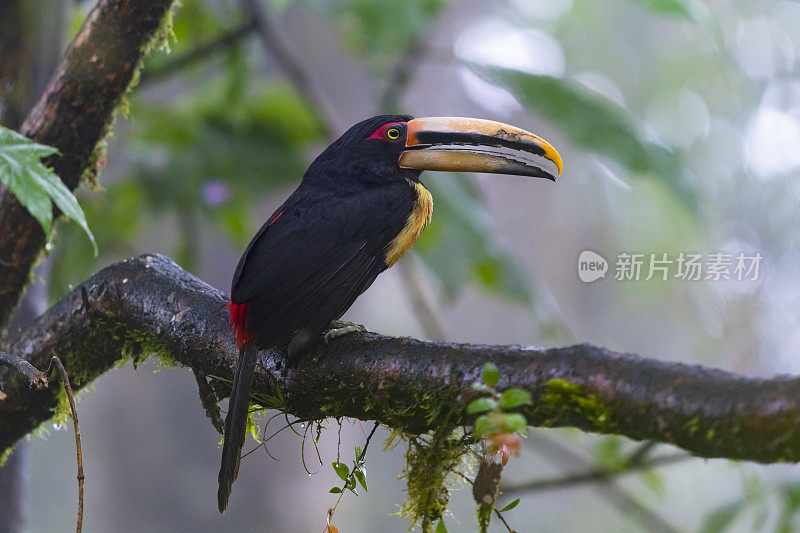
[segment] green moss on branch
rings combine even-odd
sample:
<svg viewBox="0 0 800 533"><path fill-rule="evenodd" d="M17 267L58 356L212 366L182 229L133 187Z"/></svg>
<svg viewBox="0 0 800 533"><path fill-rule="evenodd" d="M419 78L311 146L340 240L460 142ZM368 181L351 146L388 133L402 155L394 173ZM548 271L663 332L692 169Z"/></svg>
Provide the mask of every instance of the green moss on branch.
<svg viewBox="0 0 800 533"><path fill-rule="evenodd" d="M277 381L289 413L305 420L346 417L370 420L417 435L435 430L447 419L452 426L471 424L462 409L475 395L472 384L479 381L483 364L490 361L498 365L501 378L496 389L521 388L530 393L534 403L519 409L531 426L566 426L676 444L697 455L768 462L800 461L800 379L792 378L756 379L708 368L649 360L588 345L547 349L513 346L490 346L424 342L407 338L390 338L371 333L357 333L338 339L329 346L315 345L297 367L285 368L283 352L273 350L261 352L254 391L274 396ZM122 361L154 354L163 361L195 368L206 374L230 379L238 352L228 329L227 296L187 273L166 257L145 255L112 266L95 275L53 307L26 330L7 335L0 349L26 358L36 367L45 367L52 353L63 356L78 389ZM52 416L58 400L52 391L30 391L25 379L0 369L0 387L7 397L0 401L0 448L4 449Z"/></svg>

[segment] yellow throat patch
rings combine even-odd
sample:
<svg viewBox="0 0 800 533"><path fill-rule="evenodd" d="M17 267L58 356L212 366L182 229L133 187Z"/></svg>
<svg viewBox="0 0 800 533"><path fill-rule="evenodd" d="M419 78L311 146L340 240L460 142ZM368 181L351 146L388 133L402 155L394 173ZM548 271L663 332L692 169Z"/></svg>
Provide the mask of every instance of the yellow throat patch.
<svg viewBox="0 0 800 533"><path fill-rule="evenodd" d="M387 245L385 262L390 267L394 265L411 247L416 241L431 218L433 207L433 198L429 191L419 182L408 181L415 188L417 195L413 210L409 216L404 227L396 237Z"/></svg>

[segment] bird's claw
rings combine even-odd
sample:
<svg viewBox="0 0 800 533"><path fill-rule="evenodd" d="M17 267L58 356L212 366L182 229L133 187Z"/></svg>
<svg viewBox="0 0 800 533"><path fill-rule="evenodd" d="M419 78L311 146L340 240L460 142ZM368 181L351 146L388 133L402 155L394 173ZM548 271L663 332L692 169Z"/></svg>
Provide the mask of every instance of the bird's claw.
<svg viewBox="0 0 800 533"><path fill-rule="evenodd" d="M363 325L350 322L338 321L333 321L331 324L332 328L325 332L324 339L325 343L328 344L336 338L353 332L364 332L368 329Z"/></svg>

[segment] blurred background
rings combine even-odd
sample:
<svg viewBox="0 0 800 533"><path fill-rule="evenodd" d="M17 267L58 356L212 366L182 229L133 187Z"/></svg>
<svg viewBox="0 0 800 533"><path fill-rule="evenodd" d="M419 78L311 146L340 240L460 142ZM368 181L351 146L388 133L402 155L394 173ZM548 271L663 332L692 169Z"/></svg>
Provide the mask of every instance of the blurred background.
<svg viewBox="0 0 800 533"><path fill-rule="evenodd" d="M711 365L749 375L799 373L800 239L800 81L796 76L800 46L800 2L765 0L408 0L181 0L168 41L149 55L138 86L120 111L98 186L80 188L78 196L101 249L97 259L77 224L60 223L52 252L39 271L40 306L51 304L102 266L142 252L162 252L207 282L227 292L236 261L254 232L297 184L307 165L332 138L367 116L399 111L417 116L454 115L502 120L540 134L560 150L566 170L557 183L508 176L460 176L429 172L422 179L434 195L434 219L411 254L379 278L344 317L384 334L456 341L549 346L588 342L659 359ZM245 459L226 514L219 516L215 503L220 438L204 415L191 372L148 363L111 371L78 396L86 473L85 531L322 531L338 479L330 466L337 453L338 421L330 420L319 444L322 466L308 445L303 468L300 439L287 429L267 445ZM790 465L769 466L689 458L674 448L564 430L534 429L504 474L505 502L520 496L523 504L504 515L517 531L792 531L800 528L800 470ZM17 127L93 2L4 0L0 19L1 122ZM52 429L24 444L11 460L26 467L25 532L70 531L76 507L72 429ZM341 532L405 531L410 524L394 514L404 499L403 446L382 452L381 429L367 456L369 493L344 496L333 519ZM762 256L757 280L682 280L674 262L665 281L659 272L648 281L650 254L675 260L680 253ZM474 504L468 485L454 483L449 531L475 530ZM587 284L578 277L578 256L589 249L610 263L606 277ZM640 279L615 280L619 255L645 254ZM342 420L342 462L365 440L359 424Z"/></svg>

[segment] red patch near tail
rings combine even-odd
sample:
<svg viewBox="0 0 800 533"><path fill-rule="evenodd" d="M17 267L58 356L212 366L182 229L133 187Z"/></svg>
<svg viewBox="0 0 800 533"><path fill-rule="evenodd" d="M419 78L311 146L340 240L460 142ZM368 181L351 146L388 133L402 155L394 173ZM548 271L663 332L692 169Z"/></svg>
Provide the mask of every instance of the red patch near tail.
<svg viewBox="0 0 800 533"><path fill-rule="evenodd" d="M248 305L247 301L241 304L235 304L230 300L226 307L230 310L230 327L233 331L237 346L240 349L244 347L249 346L253 339L253 334L248 332L246 325L246 320Z"/></svg>

